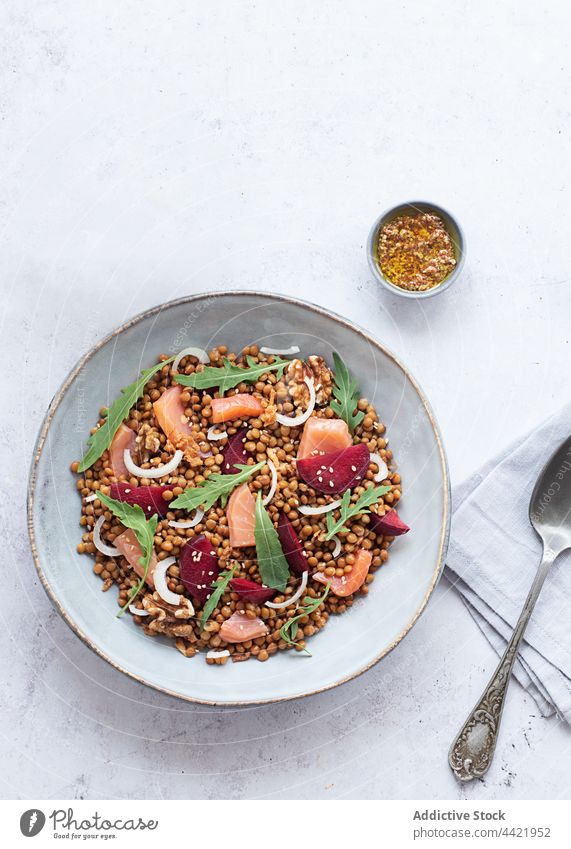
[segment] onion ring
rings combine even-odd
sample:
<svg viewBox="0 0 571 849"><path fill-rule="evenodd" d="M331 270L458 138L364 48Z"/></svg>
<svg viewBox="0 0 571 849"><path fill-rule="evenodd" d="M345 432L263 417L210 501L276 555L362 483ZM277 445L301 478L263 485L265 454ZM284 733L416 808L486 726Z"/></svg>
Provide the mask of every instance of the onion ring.
<svg viewBox="0 0 571 849"><path fill-rule="evenodd" d="M262 501L262 504L265 506L270 503L276 491L278 480L278 475L276 467L272 460L268 458L267 463L268 467L269 466L272 478L271 486L269 492Z"/></svg>
<svg viewBox="0 0 571 849"><path fill-rule="evenodd" d="M182 596L171 591L168 587L166 580L166 573L169 567L176 562L176 557L168 557L163 560L158 562L153 573L153 578L155 590L164 601L175 606L180 604Z"/></svg>
<svg viewBox="0 0 571 849"><path fill-rule="evenodd" d="M311 507L306 505L302 505L298 507L298 511L305 515L319 515L333 510L338 508L341 504L341 500L336 500L328 504L317 507Z"/></svg>
<svg viewBox="0 0 571 849"><path fill-rule="evenodd" d="M100 516L95 524L92 534L93 542L98 551L109 557L115 557L120 556L121 552L116 547L109 546L102 542L100 532L102 526L105 520L105 516Z"/></svg>
<svg viewBox="0 0 571 849"><path fill-rule="evenodd" d="M273 348L267 347L260 347L260 352L266 355L294 355L300 353L300 349L297 345L293 345L288 348L284 349Z"/></svg>
<svg viewBox="0 0 571 849"><path fill-rule="evenodd" d="M338 557L341 552L341 550L342 546L341 541L337 535L335 535L331 537L331 541L335 541L335 547L332 553L332 557L335 559Z"/></svg>
<svg viewBox="0 0 571 849"><path fill-rule="evenodd" d="M276 419L281 425L291 427L296 427L304 424L311 415L314 409L316 399L314 383L313 379L305 376L304 381L309 390L309 403L305 413L293 418L284 416L280 414L276 414Z"/></svg>
<svg viewBox="0 0 571 849"><path fill-rule="evenodd" d="M171 373L177 373L180 362L185 356L193 356L198 359L200 363L207 364L210 360L207 352L203 349L195 347L187 347L179 352L172 364L171 369Z"/></svg>
<svg viewBox="0 0 571 849"><path fill-rule="evenodd" d="M130 612L134 615L143 617L146 616L150 615L148 611L143 609L137 608L136 608L134 604L130 604L128 608Z"/></svg>
<svg viewBox="0 0 571 849"><path fill-rule="evenodd" d="M182 521L177 521L173 520L168 522L168 526L182 529L186 528L190 528L194 527L200 522L204 515L204 511L197 507L194 517L190 520Z"/></svg>
<svg viewBox="0 0 571 849"><path fill-rule="evenodd" d="M265 602L264 606L274 609L282 609L296 602L301 597L307 586L309 572L307 570L303 572L300 585L295 594L288 598L284 602L274 603L269 601Z"/></svg>
<svg viewBox="0 0 571 849"><path fill-rule="evenodd" d="M382 459L378 453L374 452L370 454L370 462L372 462L378 466L378 472L375 474L374 479L377 482L386 479L388 475L388 468L386 462Z"/></svg>
<svg viewBox="0 0 571 849"><path fill-rule="evenodd" d="M171 460L162 466L147 469L137 466L132 459L129 449L125 449L123 453L124 464L129 472L133 475L141 478L150 479L159 478L171 474L179 465L183 458L183 452L179 449L176 450Z"/></svg>

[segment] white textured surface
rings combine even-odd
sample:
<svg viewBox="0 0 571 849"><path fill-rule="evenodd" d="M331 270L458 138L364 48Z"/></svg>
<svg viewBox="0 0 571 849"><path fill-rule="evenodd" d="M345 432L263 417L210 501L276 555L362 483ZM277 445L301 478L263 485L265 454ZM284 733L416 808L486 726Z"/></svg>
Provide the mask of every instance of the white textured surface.
<svg viewBox="0 0 571 849"><path fill-rule="evenodd" d="M9 389L3 400L1 429L3 566L1 676L3 794L7 797L400 797L549 798L569 795L569 729L538 717L532 701L513 685L495 763L485 780L464 788L456 785L445 761L448 744L494 664L494 655L457 598L442 584L418 626L388 659L366 676L331 693L287 705L237 711L214 711L183 704L138 687L91 654L57 617L35 578L24 523L25 478L36 429L52 394L80 353L124 318L160 301L195 291L249 286L293 293L318 301L368 327L406 361L428 393L440 420L456 481L560 404L568 391L569 335L568 209L571 198L568 38L571 20L563 2L526 6L516 2L394 4L385 2L256 4L165 2L10 2L0 10L2 56L0 209L3 237L0 257L2 352ZM465 274L452 291L418 306L381 293L369 277L363 249L370 222L384 207L407 198L433 199L456 212L466 231L469 251Z"/></svg>

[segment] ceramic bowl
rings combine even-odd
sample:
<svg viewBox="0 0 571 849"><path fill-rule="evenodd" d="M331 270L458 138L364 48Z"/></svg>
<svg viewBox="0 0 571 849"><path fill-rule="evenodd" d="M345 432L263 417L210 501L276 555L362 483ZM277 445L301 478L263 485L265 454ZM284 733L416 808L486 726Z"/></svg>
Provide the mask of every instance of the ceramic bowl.
<svg viewBox="0 0 571 849"><path fill-rule="evenodd" d="M377 218L370 231L367 243L367 257L370 269L375 277L384 287L392 293L410 299L425 299L441 293L451 287L461 274L465 260L466 248L465 236L456 218L447 210L435 204L424 201L410 201L390 208ZM393 284L383 273L380 266L378 251L379 236L384 225L398 216L415 214L421 212L427 212L436 214L442 219L451 238L455 253L456 263L454 269L443 282L425 291L409 291Z"/></svg>
<svg viewBox="0 0 571 849"><path fill-rule="evenodd" d="M439 432L426 398L406 368L372 336L342 318L309 303L267 293L231 292L198 295L171 302L142 313L109 335L79 361L54 398L41 428L31 470L28 504L30 538L36 566L43 585L63 618L86 644L116 668L157 690L192 701L218 705L241 705L285 700L323 691L355 677L378 662L405 637L423 611L441 573L447 544L449 521L449 484L445 456ZM208 666L202 654L188 660L167 639L146 637L129 617L117 618L116 588L102 594L100 579L93 574L91 558L78 554L80 502L69 465L82 455L87 435L102 405L108 405L142 368L152 365L159 353L173 353L191 344L207 348L221 343L236 351L253 342L274 347L300 346L302 352L320 354L330 362L333 350L339 351L360 383L361 392L375 404L384 423L403 481L403 497L399 512L413 530L395 542L387 565L378 571L367 598L360 597L346 614L331 619L326 628L311 639L311 657L295 652L282 652L268 661Z"/></svg>

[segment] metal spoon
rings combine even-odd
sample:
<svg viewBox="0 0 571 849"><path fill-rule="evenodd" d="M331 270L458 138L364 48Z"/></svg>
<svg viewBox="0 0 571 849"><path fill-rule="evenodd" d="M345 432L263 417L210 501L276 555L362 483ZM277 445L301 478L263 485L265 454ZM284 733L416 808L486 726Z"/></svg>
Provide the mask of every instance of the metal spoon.
<svg viewBox="0 0 571 849"><path fill-rule="evenodd" d="M543 556L522 611L505 652L487 687L452 744L448 758L449 764L456 777L462 781L469 781L485 774L491 763L495 749L505 699L513 665L526 627L550 567L560 553L571 546L571 436L552 455L538 478L531 497L529 509L530 522L543 542Z"/></svg>

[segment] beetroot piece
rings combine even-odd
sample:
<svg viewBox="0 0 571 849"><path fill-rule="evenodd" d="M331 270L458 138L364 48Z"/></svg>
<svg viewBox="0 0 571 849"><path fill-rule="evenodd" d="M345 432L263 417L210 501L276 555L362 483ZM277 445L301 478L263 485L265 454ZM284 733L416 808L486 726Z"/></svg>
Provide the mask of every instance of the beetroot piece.
<svg viewBox="0 0 571 849"><path fill-rule="evenodd" d="M213 590L212 584L218 577L220 572L217 558L210 540L203 535L200 536L186 543L182 548L179 559L180 575L181 581L189 593L203 604L207 601Z"/></svg>
<svg viewBox="0 0 571 849"><path fill-rule="evenodd" d="M339 451L319 456L315 456L297 460L297 469L300 477L314 489L327 494L336 494L341 493L361 480L367 472L370 460L370 453L366 445L360 444Z"/></svg>
<svg viewBox="0 0 571 849"><path fill-rule="evenodd" d="M122 482L113 482L110 486L110 495L113 499L133 505L140 505L147 518L155 513L163 517L169 509L169 504L162 496L165 491L171 488L166 485L132 486L131 484Z"/></svg>
<svg viewBox="0 0 571 849"><path fill-rule="evenodd" d="M230 586L233 591L237 593L246 600L258 604L262 604L271 599L276 593L275 589L263 587L258 583L247 579L237 578L229 580Z"/></svg>
<svg viewBox="0 0 571 849"><path fill-rule="evenodd" d="M238 464L247 464L248 460L253 455L245 449L244 444L246 441L246 429L242 428L229 438L227 443L223 450L223 460L221 468L222 474L234 474L240 471L235 466Z"/></svg>
<svg viewBox="0 0 571 849"><path fill-rule="evenodd" d="M383 517L371 512L369 518L369 524L372 530L378 535L399 536L407 533L410 529L400 518L395 510L391 509Z"/></svg>
<svg viewBox="0 0 571 849"><path fill-rule="evenodd" d="M309 568L303 547L299 539L291 522L284 512L280 512L278 522L277 531L280 543L285 557L291 570L301 576Z"/></svg>

